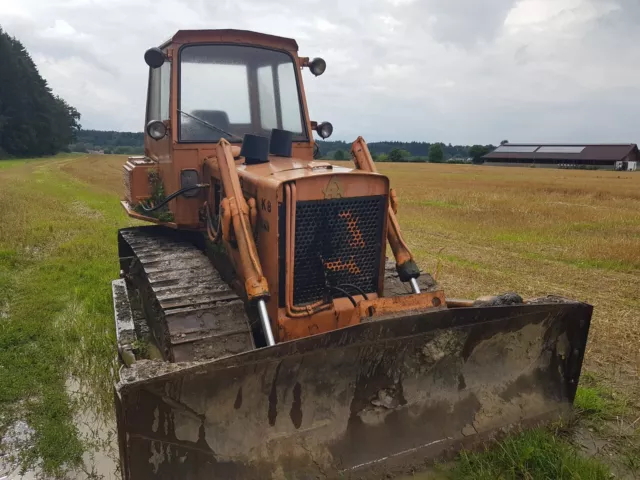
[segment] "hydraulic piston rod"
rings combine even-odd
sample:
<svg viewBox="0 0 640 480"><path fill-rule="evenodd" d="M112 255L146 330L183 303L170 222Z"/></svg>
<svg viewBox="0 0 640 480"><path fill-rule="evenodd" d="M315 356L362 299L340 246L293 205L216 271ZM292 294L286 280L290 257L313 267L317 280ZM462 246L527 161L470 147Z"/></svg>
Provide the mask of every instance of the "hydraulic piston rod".
<svg viewBox="0 0 640 480"><path fill-rule="evenodd" d="M265 301L261 299L257 302L258 307L258 311L260 318L261 323L267 345L271 346L275 345L275 341L273 335Z"/></svg>

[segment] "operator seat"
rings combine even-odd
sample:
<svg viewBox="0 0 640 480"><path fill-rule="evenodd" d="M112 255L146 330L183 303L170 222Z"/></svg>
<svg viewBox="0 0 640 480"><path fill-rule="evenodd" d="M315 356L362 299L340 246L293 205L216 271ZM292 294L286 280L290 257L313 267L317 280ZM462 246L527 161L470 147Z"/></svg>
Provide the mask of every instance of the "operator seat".
<svg viewBox="0 0 640 480"><path fill-rule="evenodd" d="M188 141L216 142L223 138L227 137L220 132L203 124L192 118L184 116L181 126L181 140ZM190 114L201 119L226 131L230 131L230 124L228 116L225 111L211 110L193 110Z"/></svg>

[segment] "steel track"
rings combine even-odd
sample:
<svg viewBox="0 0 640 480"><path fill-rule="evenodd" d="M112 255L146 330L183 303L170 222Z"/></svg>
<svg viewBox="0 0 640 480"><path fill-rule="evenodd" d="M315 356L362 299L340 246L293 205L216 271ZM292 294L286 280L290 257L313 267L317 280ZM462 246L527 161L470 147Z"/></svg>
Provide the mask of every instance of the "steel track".
<svg viewBox="0 0 640 480"><path fill-rule="evenodd" d="M194 237L162 227L148 226L120 230L118 236L121 273L127 283L132 311L141 310L158 347L166 360L177 362L219 358L240 353L254 348L253 339L243 300L227 284L202 250L192 241ZM142 305L136 305L136 297ZM145 329L141 324L137 330Z"/></svg>

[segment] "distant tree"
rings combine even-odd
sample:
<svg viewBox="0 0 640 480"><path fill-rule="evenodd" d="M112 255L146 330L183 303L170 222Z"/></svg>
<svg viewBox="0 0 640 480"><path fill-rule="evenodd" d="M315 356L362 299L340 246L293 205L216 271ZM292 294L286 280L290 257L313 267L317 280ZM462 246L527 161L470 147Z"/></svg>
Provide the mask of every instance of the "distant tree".
<svg viewBox="0 0 640 480"><path fill-rule="evenodd" d="M442 163L444 159L444 153L442 144L436 143L430 146L428 157L428 161L431 163Z"/></svg>
<svg viewBox="0 0 640 480"><path fill-rule="evenodd" d="M82 142L75 142L77 143L70 144L69 147L72 152L80 152L85 153L89 150L93 149L93 145Z"/></svg>
<svg viewBox="0 0 640 480"><path fill-rule="evenodd" d="M394 149L407 151L408 154L404 160L414 162L427 157L432 144L429 142L417 142L381 141L379 142L369 142L368 146L371 153L379 161L377 157L382 154L388 154ZM323 157L327 159L333 159L334 153L338 150L346 151L347 157L351 147L349 143L343 141L319 140L318 141ZM444 158L469 158L469 146L463 145L441 144L444 154ZM129 135L139 135L139 139L135 139L141 146L143 141L143 134L126 133ZM125 133L113 132L94 132L95 133L105 134L110 133L120 135L125 135ZM106 145L97 140L85 140L91 141L97 145Z"/></svg>
<svg viewBox="0 0 640 480"><path fill-rule="evenodd" d="M67 103L63 98L56 96L54 100L55 107L57 111L55 117L59 120L54 124L55 132L55 136L57 143L63 147L67 147L71 142L76 140L77 134L81 128L80 121L81 116L77 109Z"/></svg>
<svg viewBox="0 0 640 480"><path fill-rule="evenodd" d="M115 154L126 154L130 155L136 153L134 147L126 146L117 146L111 151Z"/></svg>
<svg viewBox="0 0 640 480"><path fill-rule="evenodd" d="M405 162L409 161L410 154L407 150L395 148L388 153L388 160L391 162Z"/></svg>
<svg viewBox="0 0 640 480"><path fill-rule="evenodd" d="M380 162L387 162L389 161L388 156L387 154L377 154L375 157L375 161Z"/></svg>
<svg viewBox="0 0 640 480"><path fill-rule="evenodd" d="M340 149L336 151L333 157L333 159L338 161L345 160L346 160L346 155L344 151Z"/></svg>
<svg viewBox="0 0 640 480"><path fill-rule="evenodd" d="M46 81L42 78L28 52L18 40L8 35L0 27L0 149L13 156L37 156L54 154L66 148L72 142L79 127L80 114L60 97L54 96Z"/></svg>
<svg viewBox="0 0 640 480"><path fill-rule="evenodd" d="M509 141L507 140L502 140L500 143L500 145L505 145L509 143Z"/></svg>
<svg viewBox="0 0 640 480"><path fill-rule="evenodd" d="M474 164L479 164L484 163L483 156L489 153L491 149L490 146L477 145L473 145L469 150L469 154L471 157Z"/></svg>
<svg viewBox="0 0 640 480"><path fill-rule="evenodd" d="M127 146L137 148L143 148L144 144L144 134L141 132L122 132L110 131L88 130L80 129L76 134L76 142L94 146L96 150L105 149L112 149L119 146Z"/></svg>

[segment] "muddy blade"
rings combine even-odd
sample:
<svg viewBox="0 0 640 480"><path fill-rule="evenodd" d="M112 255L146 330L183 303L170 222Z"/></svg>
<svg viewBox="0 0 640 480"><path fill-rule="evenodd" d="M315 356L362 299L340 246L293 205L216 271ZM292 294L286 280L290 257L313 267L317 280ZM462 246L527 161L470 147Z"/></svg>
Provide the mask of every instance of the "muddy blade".
<svg viewBox="0 0 640 480"><path fill-rule="evenodd" d="M376 479L387 469L437 456L446 450L484 440L497 431L520 424L529 424L566 415L575 395L593 307L577 302L442 310L403 318L364 324L215 361L182 367L177 365L158 373L149 362L123 370L123 379L117 387L118 419L124 478L134 480L166 478L185 479L302 479L322 477L359 478L372 470Z"/></svg>

